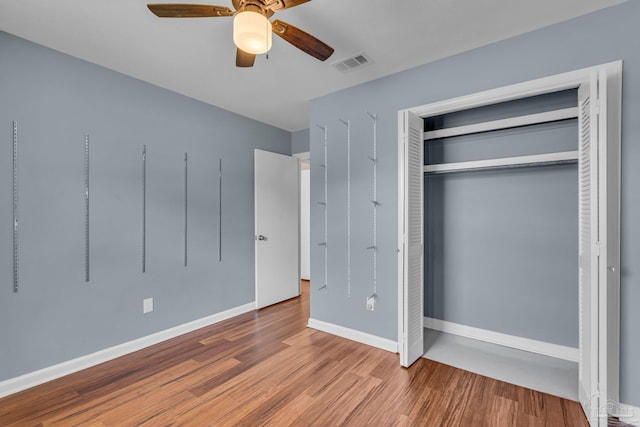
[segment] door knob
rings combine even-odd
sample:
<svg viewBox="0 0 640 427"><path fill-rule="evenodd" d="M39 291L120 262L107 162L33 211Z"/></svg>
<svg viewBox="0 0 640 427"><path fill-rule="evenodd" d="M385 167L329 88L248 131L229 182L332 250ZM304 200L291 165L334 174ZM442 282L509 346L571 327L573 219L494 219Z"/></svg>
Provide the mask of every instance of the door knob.
<svg viewBox="0 0 640 427"><path fill-rule="evenodd" d="M608 269L610 272L615 272L615 267L613 266L609 266Z"/></svg>
<svg viewBox="0 0 640 427"><path fill-rule="evenodd" d="M257 237L256 235L256 240L262 241L266 241L268 239L263 235L258 235Z"/></svg>

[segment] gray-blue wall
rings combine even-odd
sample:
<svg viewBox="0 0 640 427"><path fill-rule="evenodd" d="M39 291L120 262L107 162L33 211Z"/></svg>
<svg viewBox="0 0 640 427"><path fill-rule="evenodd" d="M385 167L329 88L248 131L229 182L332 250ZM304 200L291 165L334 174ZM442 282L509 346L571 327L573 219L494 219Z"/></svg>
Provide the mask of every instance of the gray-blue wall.
<svg viewBox="0 0 640 427"><path fill-rule="evenodd" d="M253 180L253 148L290 154L290 133L199 102L0 32L0 120L2 132L0 153L0 378L4 380L254 301ZM13 119L19 123L20 165L20 293L12 293L12 255L11 164ZM91 136L91 282L84 283L84 217L83 180L84 132ZM141 145L147 144L147 273L141 273ZM189 152L189 266L183 267L183 153ZM218 262L218 159L223 158L222 262ZM142 315L142 299L155 298L155 311Z"/></svg>
<svg viewBox="0 0 640 427"><path fill-rule="evenodd" d="M576 164L530 168L425 175L425 316L522 337L578 348L578 179ZM425 146L425 164L456 162L578 150L577 118L551 123L431 140ZM425 129L429 130L459 126L474 122L577 106L577 91L573 90L454 113L425 120Z"/></svg>
<svg viewBox="0 0 640 427"><path fill-rule="evenodd" d="M311 154L314 159L322 158L323 135L315 124L329 124L329 293L313 290L311 297L311 316L315 318L394 340L397 334L397 110L617 60L624 60L623 85L621 263L621 401L640 407L640 366L635 362L640 359L640 342L636 328L640 321L640 268L635 260L640 259L640 225L635 219L640 217L640 198L636 183L640 181L640 170L635 166L640 160L640 122L635 118L640 117L640 51L637 47L640 31L637 22L640 11L640 2L633 1L588 15L348 89L314 100L310 103ZM366 111L378 113L379 169L379 266L378 301L375 312L366 312L364 297L370 290L372 265L365 249L370 240L369 187L370 121ZM323 198L323 169L312 164L311 177L311 223L312 275L316 284L324 279L323 252L316 244L323 239L323 208L312 203ZM346 145L345 130L338 118L353 120L352 195L353 214L352 249L353 298L346 298Z"/></svg>
<svg viewBox="0 0 640 427"><path fill-rule="evenodd" d="M310 150L310 131L308 128L297 131L291 133L291 154L307 152Z"/></svg>

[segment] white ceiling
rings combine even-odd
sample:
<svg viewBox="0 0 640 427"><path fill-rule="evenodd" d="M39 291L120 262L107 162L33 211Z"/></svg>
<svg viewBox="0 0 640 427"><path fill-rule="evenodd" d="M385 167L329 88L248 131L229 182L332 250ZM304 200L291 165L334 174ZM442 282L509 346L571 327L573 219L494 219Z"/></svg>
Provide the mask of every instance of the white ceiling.
<svg viewBox="0 0 640 427"><path fill-rule="evenodd" d="M257 57L254 68L240 69L235 67L235 49L232 39L232 17L192 19L160 19L150 13L144 0L0 0L0 30L205 102L290 131L308 128L308 101L319 96L558 22L619 3L624 0L317 0L277 13L275 17L301 28L335 48L335 54L323 63L303 53L275 35L268 61L264 55ZM375 63L344 74L333 68L331 63L354 55L364 51ZM231 7L231 0L214 0L211 4Z"/></svg>

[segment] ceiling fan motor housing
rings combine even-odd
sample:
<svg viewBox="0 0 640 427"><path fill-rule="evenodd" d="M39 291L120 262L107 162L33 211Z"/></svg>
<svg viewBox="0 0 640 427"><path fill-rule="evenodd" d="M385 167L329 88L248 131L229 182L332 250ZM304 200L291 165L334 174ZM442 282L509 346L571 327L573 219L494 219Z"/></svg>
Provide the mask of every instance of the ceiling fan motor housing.
<svg viewBox="0 0 640 427"><path fill-rule="evenodd" d="M267 17L271 17L276 11L284 9L286 6L283 0L232 0L233 5L237 12L247 11L251 11L258 12L262 14Z"/></svg>

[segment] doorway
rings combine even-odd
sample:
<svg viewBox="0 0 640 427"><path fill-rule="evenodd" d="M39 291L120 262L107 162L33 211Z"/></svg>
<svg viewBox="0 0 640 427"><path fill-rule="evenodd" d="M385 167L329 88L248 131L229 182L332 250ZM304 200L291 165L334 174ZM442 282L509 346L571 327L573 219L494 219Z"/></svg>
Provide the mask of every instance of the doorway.
<svg viewBox="0 0 640 427"><path fill-rule="evenodd" d="M311 276L310 247L311 243L310 236L310 152L297 153L293 156L300 158L300 256L301 294L302 298L301 300L307 315L307 323L309 318L310 308L310 286Z"/></svg>
<svg viewBox="0 0 640 427"><path fill-rule="evenodd" d="M310 269L310 152L295 153L294 156L300 160L300 268L301 280L310 282L311 278Z"/></svg>

